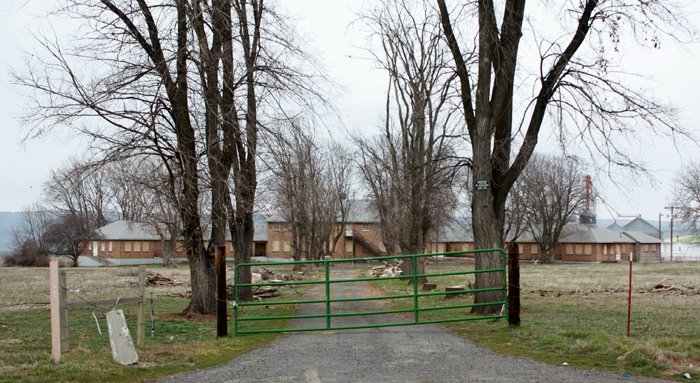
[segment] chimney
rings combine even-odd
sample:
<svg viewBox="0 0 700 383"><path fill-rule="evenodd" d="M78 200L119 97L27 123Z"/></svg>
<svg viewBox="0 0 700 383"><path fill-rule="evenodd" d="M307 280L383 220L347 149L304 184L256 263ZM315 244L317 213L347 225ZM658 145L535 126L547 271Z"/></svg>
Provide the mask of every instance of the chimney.
<svg viewBox="0 0 700 383"><path fill-rule="evenodd" d="M584 207L583 211L579 214L579 223L584 224L596 224L595 205L593 194L593 188L591 178L588 174L585 177L585 188L584 203Z"/></svg>

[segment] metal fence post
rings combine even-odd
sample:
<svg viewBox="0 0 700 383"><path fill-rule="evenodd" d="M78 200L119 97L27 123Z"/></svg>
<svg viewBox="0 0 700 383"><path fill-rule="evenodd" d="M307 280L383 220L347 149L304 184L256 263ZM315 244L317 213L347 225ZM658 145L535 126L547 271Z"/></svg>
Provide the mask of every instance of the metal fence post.
<svg viewBox="0 0 700 383"><path fill-rule="evenodd" d="M233 269L234 275L234 281L233 292L234 298L233 307L234 329L234 337L238 335L239 328L238 317L238 271L240 264L236 264Z"/></svg>
<svg viewBox="0 0 700 383"><path fill-rule="evenodd" d="M144 347L145 337L145 296L146 274L145 266L139 266L138 283L138 293L140 299L138 303L137 320L137 347L141 348Z"/></svg>
<svg viewBox="0 0 700 383"><path fill-rule="evenodd" d="M418 256L413 254L412 258L413 278L413 282L414 318L415 323L419 322L418 299L418 270L417 266L418 264L417 260Z"/></svg>
<svg viewBox="0 0 700 383"><path fill-rule="evenodd" d="M325 274L325 284L326 306L326 328L329 329L331 328L331 319L330 315L331 311L330 294L330 270L329 265L330 261L328 259L324 260Z"/></svg>

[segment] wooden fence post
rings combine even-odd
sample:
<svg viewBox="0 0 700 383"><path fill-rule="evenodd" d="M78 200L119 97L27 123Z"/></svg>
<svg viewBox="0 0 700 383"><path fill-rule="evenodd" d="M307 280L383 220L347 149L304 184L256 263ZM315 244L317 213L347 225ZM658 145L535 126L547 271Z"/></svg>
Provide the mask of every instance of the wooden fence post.
<svg viewBox="0 0 700 383"><path fill-rule="evenodd" d="M61 357L61 353L64 349L63 341L67 335L67 322L63 322L67 319L65 304L65 273L61 273L58 261L51 261L49 269L51 327L51 340L52 358L55 362L59 362Z"/></svg>
<svg viewBox="0 0 700 383"><path fill-rule="evenodd" d="M226 259L225 246L217 246L215 250L216 287L217 285L216 295L217 303L216 307L217 317L217 337L223 337L228 335L227 318L227 302L226 279Z"/></svg>
<svg viewBox="0 0 700 383"><path fill-rule="evenodd" d="M144 347L145 334L145 295L146 275L145 266L139 266L138 283L138 292L140 300L138 304L137 321L137 347L141 348Z"/></svg>

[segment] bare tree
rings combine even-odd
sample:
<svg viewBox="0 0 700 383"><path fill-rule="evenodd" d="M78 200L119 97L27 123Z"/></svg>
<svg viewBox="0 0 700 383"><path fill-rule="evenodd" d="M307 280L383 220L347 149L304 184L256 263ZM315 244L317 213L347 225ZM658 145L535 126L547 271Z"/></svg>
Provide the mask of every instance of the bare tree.
<svg viewBox="0 0 700 383"><path fill-rule="evenodd" d="M584 172L579 159L535 154L531 159L521 176L522 180L517 194L522 200L525 219L527 226L540 248L541 260L546 263L554 260L555 252L559 245L559 237L565 225L569 223L581 209L583 205L585 194Z"/></svg>
<svg viewBox="0 0 700 383"><path fill-rule="evenodd" d="M67 213L62 213L53 220L46 229L44 236L46 243L51 254L66 256L72 260L74 268L79 265L79 258L88 246L90 240L95 240L96 238L94 222L84 216Z"/></svg>
<svg viewBox="0 0 700 383"><path fill-rule="evenodd" d="M163 0L156 2L121 0L68 0L60 11L73 18L86 21L80 38L68 46L45 37L38 38L49 58L30 59L26 72L15 76L16 81L27 89L34 104L27 114L28 137L40 135L49 129L66 126L85 134L107 162L133 156L151 156L160 159L169 177L169 194L176 197L190 269L193 295L186 311L204 313L215 310L213 246L223 245L227 221L233 237L237 263L250 261L253 232L253 209L257 178L256 168L257 140L262 116L299 100L310 101L299 95L305 91L315 95L302 70L285 65L287 58L295 55L294 65L302 63L303 51L292 43L293 32L283 18L262 0L205 1L201 0ZM199 210L203 195L208 189L212 226L209 248L205 248ZM252 299L251 288L242 288L239 299ZM250 272L246 268L240 277L242 282L250 281ZM205 174L208 184L201 185Z"/></svg>
<svg viewBox="0 0 700 383"><path fill-rule="evenodd" d="M700 163L692 161L677 172L674 179L673 200L672 205L682 207L678 210L680 213L680 220L691 230L696 233L700 231Z"/></svg>
<svg viewBox="0 0 700 383"><path fill-rule="evenodd" d="M49 178L44 184L43 193L43 198L48 209L61 216L73 216L72 220L84 222L94 228L106 225L110 221L106 218L113 199L112 193L114 189L110 188L109 172L99 168L92 167L87 163L83 161L72 159L63 167L51 171Z"/></svg>
<svg viewBox="0 0 700 383"><path fill-rule="evenodd" d="M652 132L686 133L677 124L669 109L655 102L647 95L623 84L620 72L614 70L611 58L619 44L630 35L658 47L660 33L689 31L680 13L667 1L640 2L635 0L609 1L602 0L562 1L560 6L538 9L545 14L554 8L562 30L559 36L545 36L545 23L538 23L533 16L526 17L526 0L462 2L458 5L444 0L437 0L444 38L452 54L453 67L459 80L462 112L466 123L465 130L471 144L474 175L472 213L475 243L481 249L503 247L503 231L506 201L511 188L529 161L538 142L548 112L555 118L563 148L573 140L579 140L593 155L600 155L613 164L625 166L636 171L643 168L615 142L624 141L645 127ZM498 273L479 273L476 277L477 289L503 285L502 275ZM540 54L533 63L535 73L528 73L527 56L519 51L522 38L528 39L528 46L540 48ZM492 269L501 265L498 252L477 256L476 269ZM477 292L475 303L502 301L502 292ZM499 305L484 305L472 311L485 314L499 312ZM523 28L524 20L530 20L530 31ZM520 92L515 89L529 89L532 93Z"/></svg>
<svg viewBox="0 0 700 383"><path fill-rule="evenodd" d="M7 266L48 266L49 256L51 253L47 236L48 229L55 219L46 208L39 203L35 203L22 212L24 223L23 227L14 231L13 249L9 257L5 259L4 264Z"/></svg>
<svg viewBox="0 0 700 383"><path fill-rule="evenodd" d="M147 171L148 165L144 163L149 161L148 158L138 157L134 157L112 162L101 166L99 171L105 175L106 181L109 191L111 210L119 215L120 220L137 221L142 221L146 219L146 210L147 206L144 202L151 190L147 190L144 186L144 182L147 181L142 173Z"/></svg>
<svg viewBox="0 0 700 383"><path fill-rule="evenodd" d="M107 224L108 220L109 208L117 195L121 197L128 195L111 182L112 172L106 169L92 167L82 161L73 159L66 166L52 171L49 178L44 184L43 197L47 207L52 213L54 218L45 233L48 242L48 246L52 253L68 256L72 259L74 266L78 266L78 259L88 245L90 239L95 239L95 230Z"/></svg>
<svg viewBox="0 0 700 383"><path fill-rule="evenodd" d="M449 54L441 41L439 18L425 2L405 1L384 1L363 19L382 48L375 56L375 60L388 73L389 81L386 97L385 123L381 137L374 141L361 138L356 139L362 154L361 168L365 181L370 187L372 198L380 216L387 251L397 251L403 254L424 253L429 236L447 216L451 205L455 155L451 129L453 125L448 101L453 93L454 73L449 67ZM408 261L403 269L406 275L424 274L424 263L419 262L417 271Z"/></svg>
<svg viewBox="0 0 700 383"><path fill-rule="evenodd" d="M313 134L298 124L292 124L284 134L270 135L266 146L269 151L270 188L273 193L276 207L291 226L291 244L294 260L309 259L316 260L333 251L342 231L341 222L345 222L349 212L349 197L351 163L348 153L333 145L325 150L316 143Z"/></svg>
<svg viewBox="0 0 700 383"><path fill-rule="evenodd" d="M178 209L180 197L177 193L180 189L170 187L171 178L162 164L151 157L143 158L136 157L126 161L126 164L118 164L109 167L113 169L113 179L126 185L125 190L120 192L116 191L112 194L118 196L116 204L120 209L122 218L127 217L127 209L140 221L149 223L153 230L160 238L163 262L167 263L174 257L178 242L183 232L180 215ZM202 207L209 204L200 202L200 212ZM181 181L176 180L176 185Z"/></svg>
<svg viewBox="0 0 700 383"><path fill-rule="evenodd" d="M338 242L340 238L345 232L344 225L348 222L349 215L354 206L355 197L355 193L352 187L355 173L353 154L349 149L336 142L329 145L325 158L327 158L327 174L324 178L326 183L330 185L331 208L330 239L327 245L326 254L335 254Z"/></svg>

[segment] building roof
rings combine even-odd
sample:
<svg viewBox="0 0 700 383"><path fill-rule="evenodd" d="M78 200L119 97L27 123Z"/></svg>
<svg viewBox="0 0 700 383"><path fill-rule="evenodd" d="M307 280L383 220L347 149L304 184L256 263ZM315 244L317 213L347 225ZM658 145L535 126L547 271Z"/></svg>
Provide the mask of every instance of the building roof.
<svg viewBox="0 0 700 383"><path fill-rule="evenodd" d="M438 242L443 243L458 243L473 242L473 233L470 225L468 224L451 221L441 227L437 230L437 234Z"/></svg>
<svg viewBox="0 0 700 383"><path fill-rule="evenodd" d="M101 240L150 240L154 241L161 240L156 229L150 223L124 220L120 220L111 223L96 230ZM254 216L254 242L262 242L267 241L268 235L267 222L266 217L260 216ZM202 224L204 240L208 240L211 232L211 226L207 224ZM231 238L230 231L226 229L226 240L230 242ZM168 239L168 232L164 227L162 231Z"/></svg>
<svg viewBox="0 0 700 383"><path fill-rule="evenodd" d="M122 220L119 220L97 229L97 233L103 240L161 240L155 228L148 223Z"/></svg>
<svg viewBox="0 0 700 383"><path fill-rule="evenodd" d="M615 222L607 227L607 229L614 231L619 233L624 231L623 227L622 227Z"/></svg>
<svg viewBox="0 0 700 383"><path fill-rule="evenodd" d="M644 233L631 231L627 231L622 234L627 236L637 243L644 244L659 244L663 242L659 238Z"/></svg>
<svg viewBox="0 0 700 383"><path fill-rule="evenodd" d="M624 232L637 232L644 233L648 235L653 236L658 238L659 232L658 228L654 226L647 221L641 218L642 217L638 217L623 226Z"/></svg>
<svg viewBox="0 0 700 383"><path fill-rule="evenodd" d="M562 231L559 241L561 243L633 243L634 241L630 238L622 234L606 228L601 228L593 224L569 224L571 225L566 225Z"/></svg>
<svg viewBox="0 0 700 383"><path fill-rule="evenodd" d="M371 200L365 199L350 200L350 209L348 213L348 218L344 221L347 223L380 223L379 215ZM267 222L287 222L287 219L281 214L277 213L267 217Z"/></svg>

